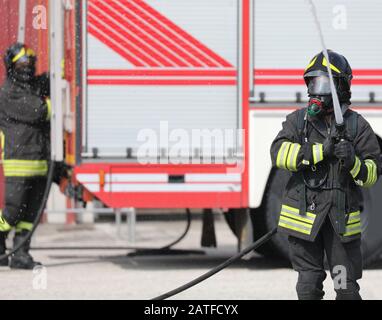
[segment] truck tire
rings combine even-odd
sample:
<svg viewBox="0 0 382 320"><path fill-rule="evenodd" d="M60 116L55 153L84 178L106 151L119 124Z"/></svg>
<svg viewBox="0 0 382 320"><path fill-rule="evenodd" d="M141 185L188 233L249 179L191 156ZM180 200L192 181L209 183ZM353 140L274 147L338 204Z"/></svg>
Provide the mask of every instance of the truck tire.
<svg viewBox="0 0 382 320"><path fill-rule="evenodd" d="M262 205L259 208L252 210L251 215L254 233L254 240L256 240L276 227L278 223L279 214L283 192L290 177L290 173L283 170L274 170L270 176L263 201ZM277 233L270 241L257 249L257 252L267 257L287 259L289 260L289 251L287 238L284 234Z"/></svg>
<svg viewBox="0 0 382 320"><path fill-rule="evenodd" d="M382 234L381 230L382 226L382 216L381 212L382 200L382 179L379 179L375 186L369 189L362 189L364 207L361 215L362 229L362 248L364 267L370 266L376 261L380 259L382 251Z"/></svg>

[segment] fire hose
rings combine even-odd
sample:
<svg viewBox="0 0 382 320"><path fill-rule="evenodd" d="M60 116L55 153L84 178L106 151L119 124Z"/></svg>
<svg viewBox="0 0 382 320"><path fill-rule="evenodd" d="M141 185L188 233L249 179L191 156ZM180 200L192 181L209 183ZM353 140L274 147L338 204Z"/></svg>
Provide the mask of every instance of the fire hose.
<svg viewBox="0 0 382 320"><path fill-rule="evenodd" d="M277 228L275 228L268 233L240 252L227 260L223 263L212 269L206 273L195 279L175 289L154 298L151 300L163 300L167 299L184 291L202 282L211 277L217 273L221 271L233 263L259 247L269 241L277 232Z"/></svg>

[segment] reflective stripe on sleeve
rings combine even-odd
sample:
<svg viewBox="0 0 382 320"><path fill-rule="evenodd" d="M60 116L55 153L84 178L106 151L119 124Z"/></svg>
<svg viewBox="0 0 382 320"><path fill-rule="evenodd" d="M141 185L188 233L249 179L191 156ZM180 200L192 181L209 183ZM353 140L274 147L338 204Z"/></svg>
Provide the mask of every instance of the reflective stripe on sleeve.
<svg viewBox="0 0 382 320"><path fill-rule="evenodd" d="M365 187L370 187L374 185L376 183L377 179L377 167L374 161L370 159L366 159L365 162L365 163L367 170L367 178L363 185Z"/></svg>
<svg viewBox="0 0 382 320"><path fill-rule="evenodd" d="M301 145L297 143L285 142L283 142L281 146L277 155L277 158L276 165L278 168L285 169L292 171L297 171L297 162L298 154L301 148Z"/></svg>
<svg viewBox="0 0 382 320"><path fill-rule="evenodd" d="M20 232L24 230L31 231L33 228L33 223L22 221L20 221L16 226L16 232Z"/></svg>
<svg viewBox="0 0 382 320"><path fill-rule="evenodd" d="M293 144L289 142L283 142L281 146L277 155L277 159L276 164L277 167L282 169L286 169L286 163L287 157L290 147Z"/></svg>
<svg viewBox="0 0 382 320"><path fill-rule="evenodd" d="M321 144L315 144L312 146L313 160L314 164L316 164L322 161L323 159L323 145Z"/></svg>
<svg viewBox="0 0 382 320"><path fill-rule="evenodd" d="M361 167L361 162L360 160L356 155L355 159L355 163L353 168L350 172L353 178L355 179L358 175L360 171Z"/></svg>
<svg viewBox="0 0 382 320"><path fill-rule="evenodd" d="M301 145L297 143L293 143L295 144L292 144L289 150L287 161L287 168L291 171L297 171L297 157L299 152L301 148Z"/></svg>

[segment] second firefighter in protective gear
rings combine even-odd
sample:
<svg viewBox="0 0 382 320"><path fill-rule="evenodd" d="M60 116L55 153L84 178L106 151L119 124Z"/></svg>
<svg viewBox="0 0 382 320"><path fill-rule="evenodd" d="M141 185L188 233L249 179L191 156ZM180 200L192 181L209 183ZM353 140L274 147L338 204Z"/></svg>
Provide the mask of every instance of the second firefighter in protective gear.
<svg viewBox="0 0 382 320"><path fill-rule="evenodd" d="M6 80L0 91L0 132L3 168L6 181L5 186L5 207L2 212L0 220L0 255L5 254L5 240L8 233L12 228L16 229L14 240L14 246L18 245L32 228L42 202L46 183L50 150L50 125L51 107L49 99L45 95L48 89L41 90L37 84L41 82L35 75L36 69L36 56L33 50L23 44L17 43L8 49L4 58L7 76ZM31 269L38 264L29 254L29 240L11 258L10 264L11 268ZM9 261L1 261L1 265L7 265Z"/></svg>
<svg viewBox="0 0 382 320"><path fill-rule="evenodd" d="M351 95L350 89L352 74L349 62L341 55L329 50L330 63L346 126L345 139L340 139L335 124L326 57L321 53L315 56L307 67L304 77L308 88L309 100L308 107L289 114L280 131L271 146L271 158L274 166L292 173L283 196L278 229L289 236L291 260L295 270L299 272L297 292L300 299L321 299L324 295L322 283L326 276L324 268L324 253L326 253L331 270L337 265L345 266L347 272L346 289L336 287L337 299L360 299L358 281L362 273L362 261L360 248L362 197L360 188L370 188L376 183L380 170L380 148L376 137L368 122L359 114L349 108Z"/></svg>

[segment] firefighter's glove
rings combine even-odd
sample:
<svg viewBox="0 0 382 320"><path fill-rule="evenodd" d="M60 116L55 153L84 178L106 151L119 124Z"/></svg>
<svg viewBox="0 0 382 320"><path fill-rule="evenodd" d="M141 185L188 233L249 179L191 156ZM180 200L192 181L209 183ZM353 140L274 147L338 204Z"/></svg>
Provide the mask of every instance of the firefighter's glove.
<svg viewBox="0 0 382 320"><path fill-rule="evenodd" d="M334 154L341 162L343 166L344 167L349 170L354 167L355 157L355 151L353 146L352 143L346 140L341 141L335 145L334 150Z"/></svg>

